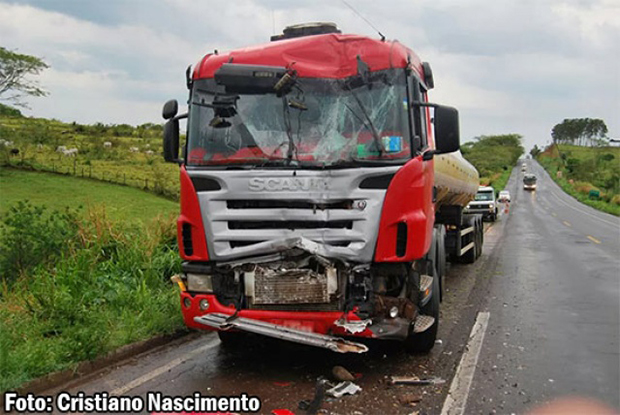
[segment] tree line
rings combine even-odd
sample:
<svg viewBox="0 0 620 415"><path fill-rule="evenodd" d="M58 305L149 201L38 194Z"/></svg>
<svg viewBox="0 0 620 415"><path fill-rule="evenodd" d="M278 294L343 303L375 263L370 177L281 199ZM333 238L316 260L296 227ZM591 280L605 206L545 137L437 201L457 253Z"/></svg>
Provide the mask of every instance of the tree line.
<svg viewBox="0 0 620 415"><path fill-rule="evenodd" d="M551 133L554 143L559 144L569 144L583 146L600 146L608 144L607 134L608 129L604 121L600 119L582 118L564 119L562 123L556 124L553 128Z"/></svg>

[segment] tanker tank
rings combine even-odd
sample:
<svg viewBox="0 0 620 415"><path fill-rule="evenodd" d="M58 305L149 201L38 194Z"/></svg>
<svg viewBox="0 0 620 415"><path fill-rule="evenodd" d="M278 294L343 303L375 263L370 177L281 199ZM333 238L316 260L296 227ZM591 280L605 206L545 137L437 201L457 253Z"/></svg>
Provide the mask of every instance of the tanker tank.
<svg viewBox="0 0 620 415"><path fill-rule="evenodd" d="M435 185L437 190L436 205L437 208L447 205L456 205L464 207L472 200L477 192L479 185L479 173L462 155L460 151L435 156L434 161Z"/></svg>

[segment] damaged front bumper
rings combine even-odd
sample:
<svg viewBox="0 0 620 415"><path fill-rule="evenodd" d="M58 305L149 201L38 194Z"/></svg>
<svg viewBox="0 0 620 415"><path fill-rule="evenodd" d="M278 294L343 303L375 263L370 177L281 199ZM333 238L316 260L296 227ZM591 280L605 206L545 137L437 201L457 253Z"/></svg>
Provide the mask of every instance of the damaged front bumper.
<svg viewBox="0 0 620 415"><path fill-rule="evenodd" d="M263 321L235 316L230 316L219 313L213 313L194 318L195 322L221 330L235 329L285 340L307 345L324 348L341 353L363 353L368 351L368 347L360 343L352 342L341 338L287 327L283 325L263 322Z"/></svg>
<svg viewBox="0 0 620 415"><path fill-rule="evenodd" d="M366 352L366 346L345 340L340 337L404 340L413 333L422 331L430 326L427 319L420 318L418 305L422 306L430 299L432 279L413 271L411 264L364 264L352 265L343 259L326 258L322 245L303 238L293 238L281 242L280 251L259 257L216 263L187 263L183 265L184 276L175 277L181 289L181 302L185 324L189 327L206 330L239 330L329 349L338 352Z"/></svg>

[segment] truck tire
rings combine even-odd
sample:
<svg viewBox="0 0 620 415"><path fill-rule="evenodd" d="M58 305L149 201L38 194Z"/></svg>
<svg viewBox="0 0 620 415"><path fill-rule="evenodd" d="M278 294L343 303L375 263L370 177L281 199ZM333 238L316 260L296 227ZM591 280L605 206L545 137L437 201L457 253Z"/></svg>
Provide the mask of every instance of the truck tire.
<svg viewBox="0 0 620 415"><path fill-rule="evenodd" d="M436 263L436 268L439 279L440 299L440 303L443 299L444 281L447 270L447 261L445 243L445 229L441 226L439 226L437 234Z"/></svg>
<svg viewBox="0 0 620 415"><path fill-rule="evenodd" d="M405 350L409 353L428 353L433 347L437 337L439 322L440 294L439 283L439 279L435 270L433 270L433 290L431 298L425 306L420 308L420 314L434 317L435 321L433 325L425 331L421 333L413 333L413 324L411 325L409 334L404 342Z"/></svg>
<svg viewBox="0 0 620 415"><path fill-rule="evenodd" d="M478 224L476 231L477 238L476 245L476 259L480 257L482 253L483 240L484 230L484 225L482 221L477 221L477 226Z"/></svg>
<svg viewBox="0 0 620 415"><path fill-rule="evenodd" d="M236 349L240 349L243 345L247 344L246 334L241 332L235 331L216 331L223 347L231 350Z"/></svg>

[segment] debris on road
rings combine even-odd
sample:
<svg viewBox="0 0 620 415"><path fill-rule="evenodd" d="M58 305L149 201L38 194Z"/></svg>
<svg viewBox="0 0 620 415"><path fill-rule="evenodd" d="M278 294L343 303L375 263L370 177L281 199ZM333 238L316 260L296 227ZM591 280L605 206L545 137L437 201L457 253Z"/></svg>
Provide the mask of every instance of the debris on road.
<svg viewBox="0 0 620 415"><path fill-rule="evenodd" d="M437 377L427 378L421 379L417 377L406 377L392 376L388 384L395 385L401 384L404 385L436 385L445 383L445 380Z"/></svg>
<svg viewBox="0 0 620 415"><path fill-rule="evenodd" d="M413 406L422 400L422 397L419 395L410 393L406 393L399 396L398 399L402 406Z"/></svg>
<svg viewBox="0 0 620 415"><path fill-rule="evenodd" d="M299 409L305 411L309 415L313 415L317 413L321 408L323 401L325 397L325 392L327 385L329 385L328 381L324 377L319 377L316 384L315 389L315 395L312 401L304 400L300 401L298 405Z"/></svg>
<svg viewBox="0 0 620 415"><path fill-rule="evenodd" d="M351 382L355 380L355 378L348 370L341 366L334 366L332 370L332 374L335 380L342 382L345 381L351 381Z"/></svg>
<svg viewBox="0 0 620 415"><path fill-rule="evenodd" d="M326 391L327 394L336 398L339 398L347 394L353 395L362 390L362 388L356 384L350 381L340 383L334 387Z"/></svg>

